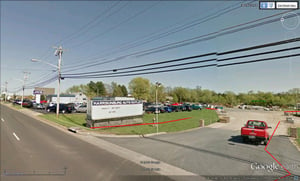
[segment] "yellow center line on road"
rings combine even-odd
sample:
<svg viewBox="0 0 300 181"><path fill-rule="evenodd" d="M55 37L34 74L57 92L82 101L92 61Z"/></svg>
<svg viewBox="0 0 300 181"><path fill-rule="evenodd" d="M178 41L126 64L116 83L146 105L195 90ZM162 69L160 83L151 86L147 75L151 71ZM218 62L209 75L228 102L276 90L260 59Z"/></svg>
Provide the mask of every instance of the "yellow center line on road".
<svg viewBox="0 0 300 181"><path fill-rule="evenodd" d="M17 136L15 132L13 132L13 134L18 141L20 141L19 137Z"/></svg>

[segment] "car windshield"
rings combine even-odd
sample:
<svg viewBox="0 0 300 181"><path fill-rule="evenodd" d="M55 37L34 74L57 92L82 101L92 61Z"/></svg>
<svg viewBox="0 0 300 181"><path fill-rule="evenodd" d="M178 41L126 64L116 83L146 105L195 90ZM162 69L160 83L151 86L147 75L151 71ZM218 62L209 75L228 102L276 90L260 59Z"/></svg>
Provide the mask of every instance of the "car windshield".
<svg viewBox="0 0 300 181"><path fill-rule="evenodd" d="M264 122L256 121L249 121L248 124L249 127L265 127L265 123Z"/></svg>

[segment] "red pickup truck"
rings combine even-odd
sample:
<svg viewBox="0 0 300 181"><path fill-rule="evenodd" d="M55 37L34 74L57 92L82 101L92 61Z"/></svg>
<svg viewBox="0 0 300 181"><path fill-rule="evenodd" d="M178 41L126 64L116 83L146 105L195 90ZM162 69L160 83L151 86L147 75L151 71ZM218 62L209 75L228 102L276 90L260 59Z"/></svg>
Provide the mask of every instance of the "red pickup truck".
<svg viewBox="0 0 300 181"><path fill-rule="evenodd" d="M246 125L245 126L241 128L241 135L243 139L243 142L248 143L246 142L252 141L261 142L263 141L265 145L266 145L269 139L269 134L267 130L269 128L271 128L272 127L268 127L267 123L265 121L253 120L248 120Z"/></svg>

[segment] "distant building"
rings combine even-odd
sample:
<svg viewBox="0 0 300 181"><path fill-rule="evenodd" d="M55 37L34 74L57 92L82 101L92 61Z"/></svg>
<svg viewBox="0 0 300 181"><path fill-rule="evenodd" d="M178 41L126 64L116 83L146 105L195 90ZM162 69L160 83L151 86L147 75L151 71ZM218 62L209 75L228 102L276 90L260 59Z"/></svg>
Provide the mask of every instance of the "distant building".
<svg viewBox="0 0 300 181"><path fill-rule="evenodd" d="M37 90L42 92L43 93L41 94L46 96L55 94L55 88L51 88L39 87L35 87L34 90Z"/></svg>
<svg viewBox="0 0 300 181"><path fill-rule="evenodd" d="M87 103L87 97L82 93L78 93L74 94L60 95L60 103L64 104L71 103ZM51 102L56 103L57 101L57 95L55 94L51 94L53 95L48 95L46 99L47 99L47 102Z"/></svg>

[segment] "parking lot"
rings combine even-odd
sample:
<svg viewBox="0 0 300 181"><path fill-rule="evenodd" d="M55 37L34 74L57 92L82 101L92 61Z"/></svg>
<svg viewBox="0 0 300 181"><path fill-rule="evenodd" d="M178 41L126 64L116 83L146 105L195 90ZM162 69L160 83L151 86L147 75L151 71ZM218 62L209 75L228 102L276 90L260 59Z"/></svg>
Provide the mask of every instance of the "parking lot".
<svg viewBox="0 0 300 181"><path fill-rule="evenodd" d="M211 125L207 126L213 128L218 128L237 131L241 129L241 128L247 121L248 120L259 120L266 121L268 125L272 127L269 131L271 133L273 132L277 125L280 120L280 123L275 134L276 135L288 135L288 128L291 126L300 124L300 118L298 117L292 117L296 120L294 124L288 123L286 121L286 117L288 116L284 116L284 112L282 111L275 111L253 110L244 110L236 108L228 108L227 110L226 108L227 114L230 118L230 122L228 123L215 123Z"/></svg>

